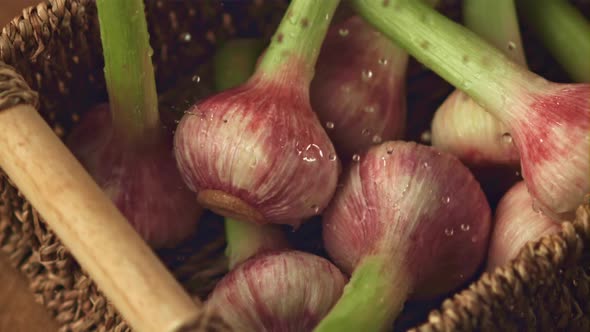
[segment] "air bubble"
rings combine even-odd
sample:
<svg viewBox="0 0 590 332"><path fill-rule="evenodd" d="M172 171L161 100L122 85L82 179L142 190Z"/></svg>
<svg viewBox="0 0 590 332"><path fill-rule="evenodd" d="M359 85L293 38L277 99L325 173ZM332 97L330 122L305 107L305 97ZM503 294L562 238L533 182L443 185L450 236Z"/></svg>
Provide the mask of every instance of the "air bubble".
<svg viewBox="0 0 590 332"><path fill-rule="evenodd" d="M386 150L387 154L391 155L394 151L395 150L391 147L388 147Z"/></svg>
<svg viewBox="0 0 590 332"><path fill-rule="evenodd" d="M190 42L192 39L192 35L190 33L186 32L180 35L180 39L185 42Z"/></svg>
<svg viewBox="0 0 590 332"><path fill-rule="evenodd" d="M192 76L192 81L196 83L199 83L201 81L201 77L199 75L196 75Z"/></svg>
<svg viewBox="0 0 590 332"><path fill-rule="evenodd" d="M370 134L370 129L366 128L362 130L362 135L365 136L369 136Z"/></svg>
<svg viewBox="0 0 590 332"><path fill-rule="evenodd" d="M330 153L328 157L330 161L336 161L337 159L337 158L336 154L332 153Z"/></svg>
<svg viewBox="0 0 590 332"><path fill-rule="evenodd" d="M327 129L333 129L335 125L333 122L329 121L328 120L325 125Z"/></svg>
<svg viewBox="0 0 590 332"><path fill-rule="evenodd" d="M367 106L363 108L364 112L369 113L374 113L376 110L377 109L373 106Z"/></svg>
<svg viewBox="0 0 590 332"><path fill-rule="evenodd" d="M373 72L370 70L363 70L362 73L362 77L363 81L367 81L373 78Z"/></svg>
<svg viewBox="0 0 590 332"><path fill-rule="evenodd" d="M427 169L430 168L430 164L428 162L424 162L423 165L423 167Z"/></svg>
<svg viewBox="0 0 590 332"><path fill-rule="evenodd" d="M452 236L454 233L454 229L450 228L445 228L444 230L444 234L447 236Z"/></svg>
<svg viewBox="0 0 590 332"><path fill-rule="evenodd" d="M372 138L372 142L376 144L378 144L382 142L382 138L378 135L374 135Z"/></svg>
<svg viewBox="0 0 590 332"><path fill-rule="evenodd" d="M445 196L440 200L445 204L451 203L450 202L450 196Z"/></svg>
<svg viewBox="0 0 590 332"><path fill-rule="evenodd" d="M340 28L339 31L338 30L340 36L345 37L349 35L349 30L345 28Z"/></svg>
<svg viewBox="0 0 590 332"><path fill-rule="evenodd" d="M384 58L380 58L378 61L379 64L384 66L388 64L388 60Z"/></svg>
<svg viewBox="0 0 590 332"><path fill-rule="evenodd" d="M461 224L460 226L461 230L465 232L470 230L470 225L468 224Z"/></svg>
<svg viewBox="0 0 590 332"><path fill-rule="evenodd" d="M508 133L504 133L503 135L502 133L502 139L505 143L510 144L513 142L512 136Z"/></svg>
<svg viewBox="0 0 590 332"><path fill-rule="evenodd" d="M352 160L355 162L359 162L360 160L360 155L356 154L355 153L352 157Z"/></svg>

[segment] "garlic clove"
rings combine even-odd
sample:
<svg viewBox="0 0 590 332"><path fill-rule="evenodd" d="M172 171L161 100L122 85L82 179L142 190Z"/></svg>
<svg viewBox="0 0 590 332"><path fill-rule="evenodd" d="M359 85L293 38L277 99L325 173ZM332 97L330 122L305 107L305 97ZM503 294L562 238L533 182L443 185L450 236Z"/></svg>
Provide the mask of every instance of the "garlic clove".
<svg viewBox="0 0 590 332"><path fill-rule="evenodd" d="M468 166L496 165L507 165L515 167L519 165L519 156L507 127L486 111L462 91L456 89L436 111L431 125L432 145L439 149L453 154Z"/></svg>
<svg viewBox="0 0 590 332"><path fill-rule="evenodd" d="M559 223L553 220L541 212L534 209L533 204L533 200L530 195L524 182L519 182L508 191L501 200L496 210L494 220L494 229L491 238L487 266L487 271L492 271L496 268L504 265L517 256L521 249L530 241L534 241L545 235L554 233L560 230Z"/></svg>
<svg viewBox="0 0 590 332"><path fill-rule="evenodd" d="M383 141L400 138L404 135L406 115L405 76L408 59L408 54L356 15L332 25L328 32L319 57L314 78L311 84L310 93L312 107L318 115L342 160L349 160L355 153L361 153L367 148Z"/></svg>
<svg viewBox="0 0 590 332"><path fill-rule="evenodd" d="M94 108L84 115L67 140L67 144L73 153L98 184L111 199L139 234L154 248L172 247L191 236L196 229L201 209L195 202L193 194L186 187L177 169L171 147L171 137L164 134L155 136L156 142L144 142L146 146L129 145L121 142L113 125L109 106L105 104Z"/></svg>
<svg viewBox="0 0 590 332"><path fill-rule="evenodd" d="M346 282L346 278L332 263L321 257L298 251L281 251L262 254L256 256L239 265L220 281L207 301L207 305L217 311L221 316L235 331L253 332L270 331L291 332L311 331L329 310L339 297Z"/></svg>

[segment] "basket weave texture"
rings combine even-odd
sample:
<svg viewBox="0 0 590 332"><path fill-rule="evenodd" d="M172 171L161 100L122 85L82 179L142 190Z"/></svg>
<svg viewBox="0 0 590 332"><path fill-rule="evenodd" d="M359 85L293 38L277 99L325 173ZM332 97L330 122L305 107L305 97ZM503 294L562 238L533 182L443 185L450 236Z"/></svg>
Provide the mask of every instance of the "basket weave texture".
<svg viewBox="0 0 590 332"><path fill-rule="evenodd" d="M485 273L465 290L442 302L439 309L423 315L399 320L397 329L402 330L421 322L413 331L590 331L590 196L579 209L575 221L562 223L561 232L528 244L511 264L490 274ZM24 103L35 106L60 137L65 136L89 106L106 100L96 8L92 0L51 0L25 10L2 30L0 37L0 111ZM207 83L210 72L207 60L215 46L231 37L270 36L286 7L286 1L266 0L232 1L222 4L215 1L148 1L146 6L158 86L163 117L171 126L179 108L212 91ZM45 305L61 327L59 331L130 331L129 327L30 204L0 169L0 249L28 279L37 301ZM174 250L160 251L159 255L190 294L203 299L226 271L222 225L218 217L206 214L197 236ZM412 62L408 77L409 118L413 125L409 130L409 139L416 139L429 125L430 114L453 88L418 64ZM567 79L545 52L536 50L534 45L528 65L548 78L558 81ZM211 313L204 313L201 321L202 331L220 331L228 328ZM186 85L192 75L200 75L201 83L178 92L163 93L173 86ZM446 1L442 10L453 18L458 19L458 1ZM587 12L590 3L583 0L576 3Z"/></svg>

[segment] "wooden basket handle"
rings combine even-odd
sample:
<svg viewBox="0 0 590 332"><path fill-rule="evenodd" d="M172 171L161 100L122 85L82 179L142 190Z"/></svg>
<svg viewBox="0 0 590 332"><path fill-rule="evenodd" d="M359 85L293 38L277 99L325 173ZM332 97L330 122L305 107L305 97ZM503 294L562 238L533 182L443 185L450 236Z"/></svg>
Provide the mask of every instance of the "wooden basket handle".
<svg viewBox="0 0 590 332"><path fill-rule="evenodd" d="M38 102L37 94L28 87L23 78L10 67L0 62L0 166L44 219L84 269L127 321L136 331L175 332L196 330L200 314L200 303L195 303L177 282L153 252L134 230L110 200L102 191L35 109Z"/></svg>

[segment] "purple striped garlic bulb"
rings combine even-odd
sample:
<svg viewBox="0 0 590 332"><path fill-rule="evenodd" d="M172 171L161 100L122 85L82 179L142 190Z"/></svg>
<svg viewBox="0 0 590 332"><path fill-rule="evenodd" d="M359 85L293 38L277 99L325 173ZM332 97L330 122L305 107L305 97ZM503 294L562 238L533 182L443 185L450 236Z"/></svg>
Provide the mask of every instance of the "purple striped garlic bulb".
<svg viewBox="0 0 590 332"><path fill-rule="evenodd" d="M219 282L207 301L207 305L216 310L220 315L235 331L248 332L300 332L311 331L330 309L340 296L347 279L332 263L321 257L298 251L279 251L256 255L236 267Z"/></svg>
<svg viewBox="0 0 590 332"><path fill-rule="evenodd" d="M495 211L494 228L491 238L487 266L488 271L492 271L497 267L505 265L517 255L527 242L536 240L545 235L554 233L560 230L559 223L551 219L541 211L535 210L533 200L528 191L525 182L519 182L508 191L500 201Z"/></svg>

